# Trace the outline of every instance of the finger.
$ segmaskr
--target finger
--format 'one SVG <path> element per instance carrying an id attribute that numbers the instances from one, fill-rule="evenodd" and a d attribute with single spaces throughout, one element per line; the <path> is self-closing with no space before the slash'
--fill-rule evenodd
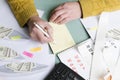
<path id="1" fill-rule="evenodd" d="M 59 16 L 65 13 L 64 9 L 60 9 L 60 10 L 55 11 L 50 18 L 50 21 L 53 22 L 54 22 L 55 19 L 59 17 L 57 16 Z"/>
<path id="2" fill-rule="evenodd" d="M 52 41 L 53 41 L 53 37 L 52 39 L 53 35 L 53 28 L 52 27 L 48 25 L 46 28 L 47 32 L 48 33 L 50 37 L 48 38 Z"/>
<path id="3" fill-rule="evenodd" d="M 44 32 L 41 32 L 37 27 L 36 31 L 37 37 L 40 42 L 48 42 L 52 41 L 52 40 L 51 36 L 49 37 L 47 37 L 47 36 L 42 33 Z M 42 23 L 44 24 L 41 23 L 40 25 L 43 29 L 44 31 L 48 32 L 49 29 L 50 31 L 49 30 L 50 34 L 52 33 L 52 27 L 46 22 Z M 39 24 L 38 22 L 37 24 Z M 49 36 L 49 33 L 48 34 Z"/>
<path id="4" fill-rule="evenodd" d="M 52 41 L 47 37 L 44 35 L 37 35 L 38 38 L 40 42 L 45 43 Z"/>
<path id="5" fill-rule="evenodd" d="M 39 30 L 38 28 L 36 31 L 36 35 L 39 41 L 43 43 L 48 42 L 50 42 L 50 39 L 46 36 L 40 31 Z"/>
<path id="6" fill-rule="evenodd" d="M 38 39 L 36 35 L 35 31 L 32 31 L 30 34 L 31 38 L 34 40 L 38 41 Z"/>
<path id="7" fill-rule="evenodd" d="M 46 34 L 44 34 L 44 30 L 47 34 L 47 24 L 49 26 L 47 22 L 44 22 L 40 24 L 38 23 L 36 23 L 40 26 L 36 28 L 40 31 L 37 32 L 42 32 L 39 34 L 43 34 L 48 37 L 49 37 L 49 33 L 48 35 Z M 42 28 L 43 31 L 39 30 L 39 27 Z"/>
<path id="8" fill-rule="evenodd" d="M 65 13 L 61 15 L 53 21 L 56 23 L 59 23 L 60 22 L 66 18 L 68 17 L 67 13 Z"/>
<path id="9" fill-rule="evenodd" d="M 36 41 L 38 41 L 38 39 L 36 35 L 35 34 L 31 34 L 31 38 Z"/>
<path id="10" fill-rule="evenodd" d="M 40 32 L 38 28 L 34 27 L 33 30 L 33 35 L 31 35 L 34 39 L 36 36 L 37 41 L 40 41 L 41 43 L 41 39 L 37 36 L 40 35 L 40 37 L 43 33 L 41 31 Z"/>
<path id="11" fill-rule="evenodd" d="M 53 10 L 51 14 L 52 14 L 57 11 L 63 8 L 61 4 L 60 6 Z"/>
<path id="12" fill-rule="evenodd" d="M 63 5 L 61 5 L 59 6 L 54 10 L 58 10 L 63 8 Z"/>
<path id="13" fill-rule="evenodd" d="M 38 40 L 38 41 L 43 42 L 42 37 L 43 39 L 44 35 L 39 29 L 36 29 L 36 33 L 35 31 L 36 35 L 36 36 Z"/>
<path id="14" fill-rule="evenodd" d="M 59 24 L 64 24 L 70 21 L 70 18 L 66 17 L 68 18 L 64 18 L 61 22 L 60 20 Z"/>
<path id="15" fill-rule="evenodd" d="M 51 25 L 50 24 L 46 24 L 45 30 L 46 29 L 49 35 L 53 34 L 53 29 Z"/>

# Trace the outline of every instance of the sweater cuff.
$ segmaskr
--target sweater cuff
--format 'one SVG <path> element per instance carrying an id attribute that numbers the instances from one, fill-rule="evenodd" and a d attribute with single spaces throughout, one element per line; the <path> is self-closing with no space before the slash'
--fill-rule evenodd
<path id="1" fill-rule="evenodd" d="M 82 13 L 83 14 L 83 18 L 90 16 L 97 15 L 100 14 L 101 11 L 103 11 L 104 8 L 106 6 L 100 1 L 101 3 L 96 3 L 97 2 L 91 1 L 91 0 L 79 0 L 81 5 Z M 100 6 L 99 4 L 101 4 Z M 102 6 L 101 5 L 102 5 Z"/>
<path id="2" fill-rule="evenodd" d="M 37 10 L 36 12 L 36 8 L 32 7 L 30 7 L 26 9 L 22 12 L 20 13 L 22 14 L 17 15 L 16 18 L 17 19 L 19 24 L 20 24 L 21 27 L 23 27 L 32 16 L 34 16 L 38 15 Z"/>
<path id="3" fill-rule="evenodd" d="M 38 15 L 36 8 L 34 4 L 34 1 L 32 0 L 20 0 L 22 1 L 18 0 L 8 0 L 9 6 L 10 4 L 11 9 L 17 20 L 20 26 L 23 27 L 27 22 L 30 18 L 30 17 Z M 28 3 L 28 1 L 29 1 L 29 2 Z"/>
<path id="4" fill-rule="evenodd" d="M 79 1 L 81 5 L 82 12 L 82 16 L 83 18 L 88 16 L 92 15 L 91 10 L 92 12 L 91 8 L 92 10 L 91 2 L 90 4 L 89 0 L 79 0 Z"/>

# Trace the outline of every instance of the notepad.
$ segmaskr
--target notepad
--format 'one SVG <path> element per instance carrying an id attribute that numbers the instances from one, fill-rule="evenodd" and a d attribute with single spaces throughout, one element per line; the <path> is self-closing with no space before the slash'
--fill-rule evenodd
<path id="1" fill-rule="evenodd" d="M 53 33 L 53 37 L 54 41 L 50 43 L 49 43 L 52 50 L 54 54 L 58 53 L 68 48 L 73 46 L 74 44 L 75 46 L 75 43 L 68 29 L 67 30 L 67 26 L 63 24 L 64 25 L 60 25 L 53 23 L 49 23 L 53 28 L 54 32 Z"/>

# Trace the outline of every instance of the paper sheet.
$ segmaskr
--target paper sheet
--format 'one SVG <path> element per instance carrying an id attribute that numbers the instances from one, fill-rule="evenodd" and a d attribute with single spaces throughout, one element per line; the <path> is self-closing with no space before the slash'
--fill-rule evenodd
<path id="1" fill-rule="evenodd" d="M 63 63 L 69 67 L 70 68 L 81 76 L 85 79 L 88 80 L 89 78 L 89 74 L 90 66 L 87 65 L 86 62 L 85 63 L 83 59 L 75 47 L 73 47 L 69 49 L 62 52 L 58 54 L 58 56 L 62 63 Z"/>
<path id="2" fill-rule="evenodd" d="M 119 44 L 120 46 L 119 35 L 120 37 L 119 33 L 120 27 L 119 29 L 120 23 L 119 24 L 120 15 L 120 11 L 116 11 L 114 12 L 108 13 L 106 12 L 102 13 L 100 17 L 99 26 L 97 31 L 97 35 L 95 44 L 94 53 L 93 61 L 92 70 L 91 80 L 98 79 L 101 77 L 103 77 L 108 71 L 108 69 L 113 76 L 114 72 L 114 71 L 118 62 L 120 54 L 120 48 Z"/>
<path id="3" fill-rule="evenodd" d="M 93 52 L 93 41 L 90 39 L 92 38 L 88 39 L 77 45 L 78 50 L 81 55 L 81 56 L 86 63 L 87 63 L 90 67 L 92 58 Z"/>
<path id="4" fill-rule="evenodd" d="M 81 19 L 80 19 L 85 28 L 89 34 L 93 41 L 94 41 L 96 37 L 97 27 L 98 29 L 99 16 L 92 16 L 90 17 L 85 18 Z"/>
<path id="5" fill-rule="evenodd" d="M 113 80 L 120 80 L 120 75 L 119 77 L 120 71 L 120 58 L 119 60 L 114 73 L 113 76 Z"/>
<path id="6" fill-rule="evenodd" d="M 64 50 L 73 46 L 74 44 L 75 46 L 75 43 L 70 33 L 65 25 L 60 25 L 52 23 L 49 24 L 53 27 L 54 32 L 53 33 L 53 37 L 54 41 L 50 43 L 49 43 L 52 49 L 53 53 L 55 53 L 55 54 Z"/>
<path id="7" fill-rule="evenodd" d="M 108 16 L 104 17 L 102 17 L 101 15 L 101 19 L 103 20 L 99 20 L 103 23 L 101 24 L 100 24 L 98 28 L 97 35 L 95 43 L 94 51 L 93 60 L 92 65 L 93 63 L 92 67 L 91 78 L 91 80 L 97 80 L 101 78 L 101 77 L 105 77 L 104 76 L 107 72 L 106 64 L 104 62 L 102 54 L 102 51 L 101 51 L 103 47 L 104 43 L 101 41 L 105 38 L 104 37 L 103 35 L 106 33 L 102 33 L 106 31 L 106 27 L 105 29 L 101 29 L 106 26 L 108 25 L 106 24 L 108 21 Z M 104 21 L 103 19 L 104 18 Z"/>

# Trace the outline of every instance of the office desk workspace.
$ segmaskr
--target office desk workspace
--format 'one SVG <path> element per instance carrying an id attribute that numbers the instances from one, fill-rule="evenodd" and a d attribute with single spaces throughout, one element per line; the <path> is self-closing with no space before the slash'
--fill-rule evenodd
<path id="1" fill-rule="evenodd" d="M 50 22 L 49 23 L 52 27 L 54 31 L 53 33 L 54 35 L 53 37 L 54 41 L 49 43 L 45 43 L 43 44 L 37 41 L 32 40 L 29 35 L 27 27 L 23 28 L 20 27 L 13 14 L 9 6 L 6 1 L 7 0 L 1 0 L 0 3 L 0 80 L 54 80 L 120 80 L 119 73 L 120 75 L 120 62 L 119 58 L 120 54 L 120 25 L 119 21 L 120 17 L 120 11 L 108 12 L 104 12 L 99 15 L 100 16 L 93 16 L 86 18 L 73 20 L 65 24 L 60 25 Z M 68 1 L 78 1 L 76 0 L 34 0 L 37 11 L 40 17 L 45 20 L 48 21 L 51 11 L 61 4 Z M 47 36 L 47 35 L 43 30 L 42 32 Z M 35 22 L 36 27 L 40 27 L 36 24 Z M 54 75 L 54 79 L 53 78 L 51 79 Z M 68 70 L 69 74 L 67 72 Z M 50 78 L 45 78 L 48 77 Z"/>

